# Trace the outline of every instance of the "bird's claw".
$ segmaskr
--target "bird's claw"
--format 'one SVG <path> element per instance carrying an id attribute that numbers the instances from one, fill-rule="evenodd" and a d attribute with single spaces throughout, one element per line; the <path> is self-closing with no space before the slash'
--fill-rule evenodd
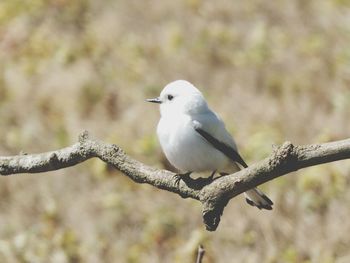
<path id="1" fill-rule="evenodd" d="M 177 174 L 176 174 L 172 177 L 174 177 L 176 187 L 177 185 L 178 187 L 181 179 L 181 175 Z"/>
<path id="2" fill-rule="evenodd" d="M 194 179 L 191 178 L 190 175 L 193 172 L 189 172 L 182 174 L 176 174 L 173 176 L 175 181 L 175 184 L 178 188 L 181 180 L 188 186 L 194 189 L 200 189 L 209 184 L 214 180 L 214 178 L 215 170 L 211 175 L 210 177 L 205 178 L 201 177 Z"/>
<path id="3" fill-rule="evenodd" d="M 179 186 L 181 180 L 185 180 L 189 178 L 191 173 L 193 172 L 186 172 L 188 173 L 180 174 L 176 174 L 173 176 L 175 181 L 175 185 L 178 186 Z"/>

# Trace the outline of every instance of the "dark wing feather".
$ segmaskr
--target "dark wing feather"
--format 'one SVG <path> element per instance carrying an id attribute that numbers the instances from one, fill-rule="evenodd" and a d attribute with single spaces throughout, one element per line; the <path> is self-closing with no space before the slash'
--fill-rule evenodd
<path id="1" fill-rule="evenodd" d="M 198 127 L 194 127 L 195 131 L 198 133 L 215 148 L 221 152 L 231 160 L 238 163 L 244 167 L 245 168 L 249 167 L 248 166 L 244 161 L 237 151 L 235 149 L 220 141 L 211 135 L 209 133 Z"/>

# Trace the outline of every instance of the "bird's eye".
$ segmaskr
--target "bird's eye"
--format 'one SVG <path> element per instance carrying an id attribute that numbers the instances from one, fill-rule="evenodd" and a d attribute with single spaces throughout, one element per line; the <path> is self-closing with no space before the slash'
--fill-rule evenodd
<path id="1" fill-rule="evenodd" d="M 170 101 L 174 98 L 173 95 L 168 95 L 167 97 L 169 101 L 170 99 Z"/>

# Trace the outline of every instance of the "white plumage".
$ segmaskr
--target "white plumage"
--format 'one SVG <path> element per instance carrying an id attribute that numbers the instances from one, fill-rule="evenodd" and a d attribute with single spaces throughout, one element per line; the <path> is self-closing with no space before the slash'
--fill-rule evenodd
<path id="1" fill-rule="evenodd" d="M 233 162 L 237 162 L 245 165 L 244 161 L 235 160 L 225 149 L 227 148 L 231 154 L 233 152 L 240 157 L 235 143 L 232 137 L 227 131 L 223 122 L 208 106 L 206 101 L 201 92 L 190 83 L 183 80 L 177 80 L 166 85 L 158 98 L 147 100 L 152 102 L 160 103 L 160 107 L 161 117 L 157 129 L 157 133 L 163 152 L 171 164 L 182 172 L 193 172 L 214 171 L 223 172 L 232 170 Z M 259 208 L 272 209 L 272 201 L 259 190 L 256 188 L 246 192 L 246 198 L 248 203 Z M 213 140 L 206 138 L 199 131 L 203 132 Z M 224 150 L 216 144 L 224 145 Z"/>

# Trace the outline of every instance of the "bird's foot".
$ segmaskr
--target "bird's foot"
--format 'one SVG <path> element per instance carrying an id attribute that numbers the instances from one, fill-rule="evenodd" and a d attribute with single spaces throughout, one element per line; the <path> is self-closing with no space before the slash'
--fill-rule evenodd
<path id="1" fill-rule="evenodd" d="M 216 170 L 214 170 L 208 178 L 208 180 L 213 181 L 215 173 L 216 173 Z"/>
<path id="2" fill-rule="evenodd" d="M 214 181 L 214 175 L 215 173 L 213 172 L 210 177 L 200 177 L 196 179 L 195 178 L 195 182 L 198 188 L 202 188 L 207 185 Z"/>
<path id="3" fill-rule="evenodd" d="M 219 174 L 221 175 L 217 178 L 219 178 L 223 177 L 230 174 L 225 172 L 221 172 Z"/>
<path id="4" fill-rule="evenodd" d="M 194 179 L 190 177 L 190 174 L 193 172 L 189 172 L 181 174 L 175 174 L 174 177 L 176 186 L 180 186 L 179 185 L 181 179 L 187 186 L 197 190 L 201 189 L 205 186 L 209 184 L 214 180 L 214 176 L 216 172 L 217 171 L 213 171 L 211 175 L 208 177 L 201 177 Z"/>
<path id="5" fill-rule="evenodd" d="M 187 181 L 192 178 L 190 178 L 190 174 L 193 172 L 188 172 L 186 173 L 181 174 L 179 173 L 180 174 L 175 174 L 174 177 L 176 186 L 179 186 L 180 180 Z"/>

